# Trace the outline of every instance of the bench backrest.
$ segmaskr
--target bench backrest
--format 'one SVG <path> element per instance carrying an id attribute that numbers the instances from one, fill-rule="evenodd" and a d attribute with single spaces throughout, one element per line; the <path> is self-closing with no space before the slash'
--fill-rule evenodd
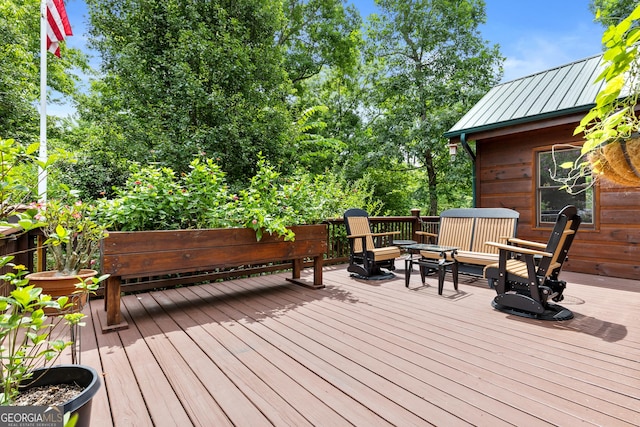
<path id="1" fill-rule="evenodd" d="M 488 241 L 500 242 L 509 237 L 515 237 L 517 229 L 517 223 L 519 216 L 519 212 L 506 208 L 457 208 L 446 210 L 441 213 L 438 245 L 458 247 L 462 250 L 487 253 L 498 253 L 498 249 L 484 243 Z"/>

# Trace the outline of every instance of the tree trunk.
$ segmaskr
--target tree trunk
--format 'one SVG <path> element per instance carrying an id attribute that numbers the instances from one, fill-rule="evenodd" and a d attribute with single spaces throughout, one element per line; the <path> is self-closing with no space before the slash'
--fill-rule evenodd
<path id="1" fill-rule="evenodd" d="M 437 177 L 435 167 L 433 162 L 432 153 L 431 149 L 427 149 L 425 153 L 425 158 L 424 160 L 427 172 L 428 181 L 429 197 L 429 211 L 428 215 L 432 216 L 436 216 L 438 208 L 437 189 Z"/>

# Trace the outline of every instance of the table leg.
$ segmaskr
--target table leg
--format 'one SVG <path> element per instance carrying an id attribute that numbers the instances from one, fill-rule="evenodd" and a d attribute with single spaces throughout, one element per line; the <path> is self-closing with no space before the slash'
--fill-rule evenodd
<path id="1" fill-rule="evenodd" d="M 451 265 L 452 274 L 453 278 L 454 289 L 457 291 L 458 289 L 458 264 L 459 263 L 455 262 Z"/>
<path id="2" fill-rule="evenodd" d="M 412 262 L 413 260 L 411 255 L 410 257 L 405 259 L 405 287 L 409 287 L 410 276 L 412 271 Z"/>
<path id="3" fill-rule="evenodd" d="M 446 271 L 446 267 L 443 263 L 438 266 L 438 294 L 441 295 L 443 294 L 443 288 L 445 275 Z"/>

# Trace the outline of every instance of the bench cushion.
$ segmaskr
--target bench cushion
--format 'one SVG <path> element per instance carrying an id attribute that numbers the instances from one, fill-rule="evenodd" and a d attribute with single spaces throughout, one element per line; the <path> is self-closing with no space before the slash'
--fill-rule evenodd
<path id="1" fill-rule="evenodd" d="M 495 253 L 476 252 L 459 250 L 456 254 L 455 258 L 458 262 L 462 263 L 482 265 L 488 265 L 493 263 L 497 263 L 499 259 L 499 254 Z"/>
<path id="2" fill-rule="evenodd" d="M 373 253 L 374 257 L 374 261 L 381 261 L 398 258 L 401 255 L 400 250 L 398 247 L 391 246 L 389 247 L 375 248 L 369 251 Z"/>

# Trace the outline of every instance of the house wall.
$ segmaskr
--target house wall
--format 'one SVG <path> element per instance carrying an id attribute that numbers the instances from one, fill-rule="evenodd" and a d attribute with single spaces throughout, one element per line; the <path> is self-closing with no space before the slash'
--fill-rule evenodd
<path id="1" fill-rule="evenodd" d="M 560 124 L 548 122 L 546 128 L 543 123 L 538 129 L 530 125 L 525 128 L 512 128 L 484 135 L 469 135 L 468 140 L 476 139 L 476 207 L 505 207 L 520 211 L 518 238 L 545 242 L 552 227 L 536 227 L 535 166 L 535 150 L 539 148 L 549 149 L 555 144 L 572 143 L 581 144 L 582 138 L 573 136 L 576 123 Z M 565 270 L 609 276 L 636 279 L 640 278 L 640 187 L 630 188 L 621 187 L 599 179 L 595 189 L 595 226 L 581 226 L 569 252 L 569 260 L 565 265 Z"/>

